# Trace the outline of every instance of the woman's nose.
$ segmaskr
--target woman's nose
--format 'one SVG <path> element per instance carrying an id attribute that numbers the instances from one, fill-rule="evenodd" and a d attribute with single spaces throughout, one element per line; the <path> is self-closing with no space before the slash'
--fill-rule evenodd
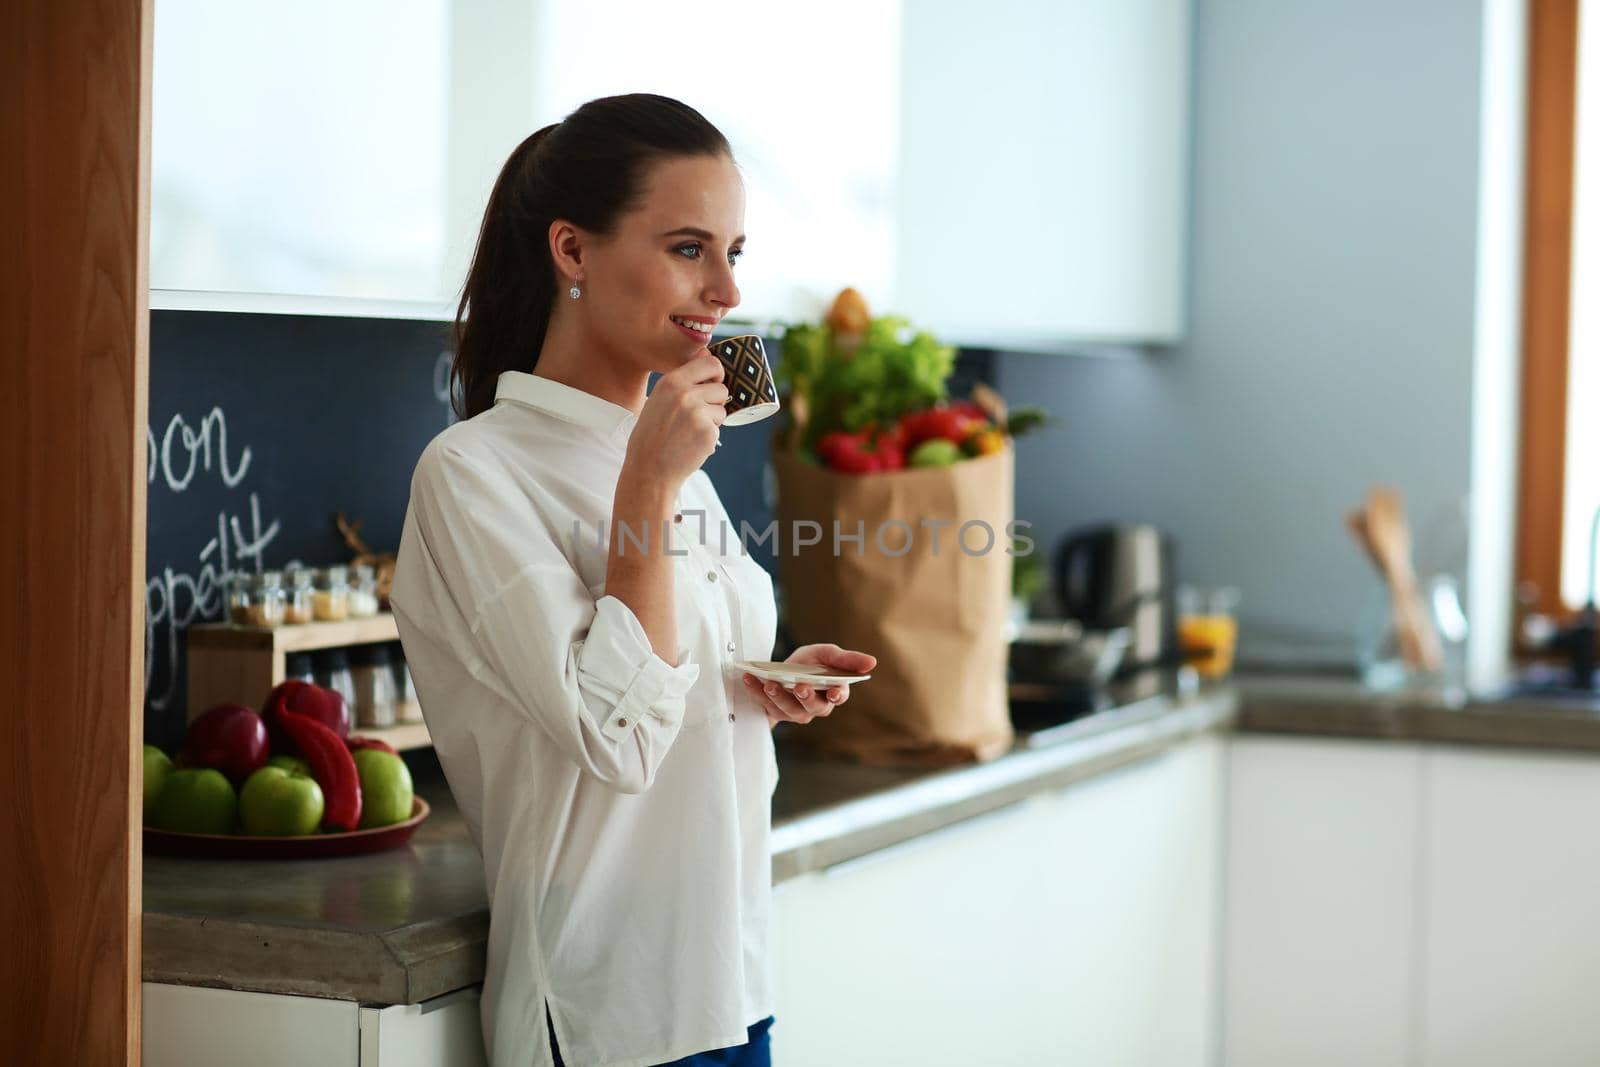
<path id="1" fill-rule="evenodd" d="M 740 303 L 741 295 L 730 265 L 723 265 L 708 282 L 707 296 L 713 302 L 731 309 Z"/>

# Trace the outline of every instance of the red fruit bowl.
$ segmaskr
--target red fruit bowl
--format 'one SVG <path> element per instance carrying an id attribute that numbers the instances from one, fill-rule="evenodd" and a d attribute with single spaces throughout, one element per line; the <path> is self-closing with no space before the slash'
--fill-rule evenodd
<path id="1" fill-rule="evenodd" d="M 383 851 L 404 845 L 429 814 L 430 806 L 419 796 L 414 796 L 411 816 L 404 821 L 386 826 L 353 831 L 294 836 L 215 835 L 167 831 L 146 826 L 142 832 L 146 853 L 205 859 L 233 858 L 244 859 L 287 859 L 341 856 Z"/>

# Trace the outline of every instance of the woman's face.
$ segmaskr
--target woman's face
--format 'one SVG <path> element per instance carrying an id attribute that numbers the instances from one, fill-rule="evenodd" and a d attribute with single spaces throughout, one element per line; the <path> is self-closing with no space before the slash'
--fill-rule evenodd
<path id="1" fill-rule="evenodd" d="M 573 309 L 580 311 L 590 334 L 615 357 L 636 368 L 663 373 L 683 364 L 708 344 L 715 322 L 740 303 L 734 263 L 742 252 L 745 198 L 742 180 L 733 161 L 725 156 L 697 156 L 666 159 L 650 168 L 640 205 L 621 217 L 612 235 L 584 242 L 582 298 Z"/>

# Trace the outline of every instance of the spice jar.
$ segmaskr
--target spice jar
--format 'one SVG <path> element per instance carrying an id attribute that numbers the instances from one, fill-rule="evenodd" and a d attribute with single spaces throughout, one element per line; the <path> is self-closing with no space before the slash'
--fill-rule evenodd
<path id="1" fill-rule="evenodd" d="M 229 575 L 227 581 L 227 608 L 229 621 L 238 625 L 249 625 L 251 620 L 250 611 L 252 596 L 252 588 L 256 576 L 247 572 L 236 572 Z"/>
<path id="2" fill-rule="evenodd" d="M 353 678 L 348 657 L 344 649 L 328 649 L 315 654 L 313 660 L 315 684 L 342 694 L 349 708 L 354 708 L 356 695 Z"/>
<path id="3" fill-rule="evenodd" d="M 348 615 L 348 586 L 347 569 L 344 565 L 332 565 L 315 571 L 313 578 L 313 612 L 315 619 L 322 621 L 344 620 Z"/>
<path id="4" fill-rule="evenodd" d="M 399 722 L 407 723 L 424 721 L 421 708 L 416 693 L 413 680 L 403 653 L 403 647 L 398 641 L 390 646 L 396 686 L 396 717 Z"/>
<path id="5" fill-rule="evenodd" d="M 274 627 L 282 623 L 284 618 L 284 596 L 280 572 L 275 570 L 265 570 L 261 574 L 254 576 L 248 587 L 248 605 L 245 611 L 247 625 L 259 627 Z"/>
<path id="6" fill-rule="evenodd" d="M 395 725 L 396 718 L 394 678 L 387 650 L 383 645 L 366 645 L 353 648 L 350 654 L 355 694 L 353 716 L 358 726 L 365 727 L 383 727 Z"/>
<path id="7" fill-rule="evenodd" d="M 314 684 L 316 680 L 313 667 L 313 659 L 311 654 L 306 652 L 288 653 L 285 660 L 285 680 L 294 680 Z"/>
<path id="8" fill-rule="evenodd" d="M 285 601 L 284 622 L 288 624 L 300 624 L 313 621 L 313 599 L 314 593 L 311 568 L 298 566 L 286 568 L 284 587 Z"/>
<path id="9" fill-rule="evenodd" d="M 357 564 L 352 567 L 348 600 L 348 612 L 351 617 L 370 617 L 378 614 L 379 606 L 377 594 L 375 569 L 369 564 Z"/>

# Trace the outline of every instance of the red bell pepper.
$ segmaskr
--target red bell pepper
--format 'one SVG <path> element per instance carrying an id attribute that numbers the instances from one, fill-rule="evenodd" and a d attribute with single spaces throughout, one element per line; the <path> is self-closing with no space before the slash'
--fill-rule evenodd
<path id="1" fill-rule="evenodd" d="M 899 426 L 904 433 L 906 450 L 914 449 L 918 444 L 930 439 L 943 438 L 959 445 L 974 431 L 988 421 L 983 417 L 974 415 L 963 407 L 942 406 L 904 415 Z"/>
<path id="2" fill-rule="evenodd" d="M 398 754 L 397 750 L 389 743 L 379 738 L 352 735 L 344 739 L 344 745 L 353 753 L 361 749 L 372 748 L 394 754 Z"/>
<path id="3" fill-rule="evenodd" d="M 903 451 L 897 442 L 898 434 L 870 427 L 856 432 L 834 431 L 823 435 L 817 442 L 816 451 L 829 469 L 842 473 L 861 474 L 902 469 L 905 464 Z"/>
<path id="4" fill-rule="evenodd" d="M 322 823 L 325 829 L 352 831 L 359 826 L 362 804 L 358 773 L 352 754 L 338 734 L 320 722 L 304 714 L 280 709 L 277 718 L 282 728 L 305 757 L 315 780 L 324 792 L 325 806 Z"/>

